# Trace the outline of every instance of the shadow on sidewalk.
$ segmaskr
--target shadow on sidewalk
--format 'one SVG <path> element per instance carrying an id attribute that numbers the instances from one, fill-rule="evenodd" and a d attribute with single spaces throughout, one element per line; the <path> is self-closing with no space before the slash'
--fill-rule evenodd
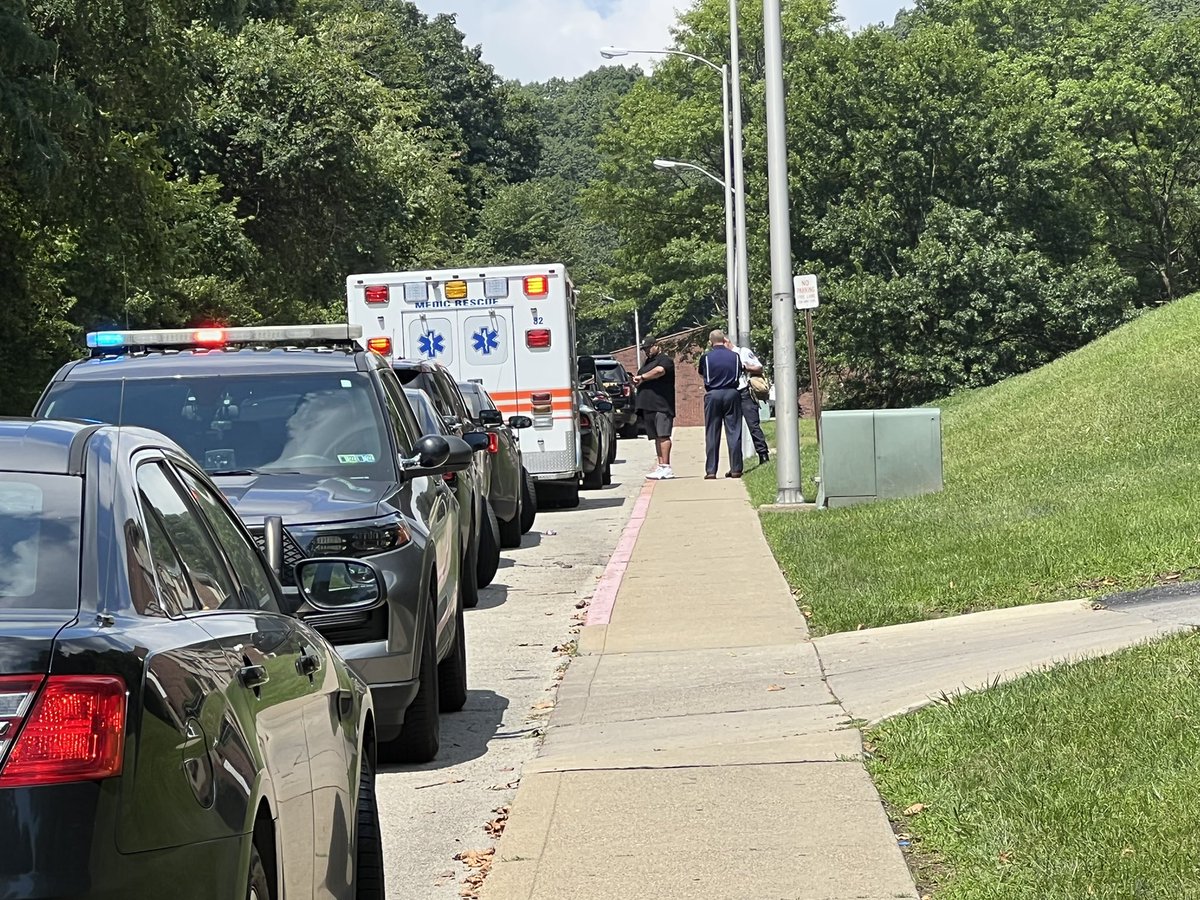
<path id="1" fill-rule="evenodd" d="M 509 588 L 506 584 L 494 581 L 488 587 L 480 589 L 480 598 L 476 608 L 464 611 L 468 615 L 475 611 L 493 609 L 502 605 L 507 601 Z M 505 561 L 502 558 L 501 564 L 502 568 Z"/>

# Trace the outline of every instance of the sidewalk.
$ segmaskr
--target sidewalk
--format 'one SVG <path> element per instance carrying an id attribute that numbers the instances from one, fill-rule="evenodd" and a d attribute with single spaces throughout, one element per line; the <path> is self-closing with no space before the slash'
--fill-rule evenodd
<path id="1" fill-rule="evenodd" d="M 918 897 L 874 787 L 860 761 L 861 738 L 826 685 L 816 651 L 738 480 L 703 481 L 702 434 L 697 428 L 679 431 L 673 463 L 681 478 L 655 485 L 632 547 L 624 540 L 616 560 L 629 559 L 614 605 L 595 602 L 590 624 L 581 633 L 578 656 L 568 668 L 540 755 L 526 770 L 482 896 L 488 900 L 658 900 L 704 898 L 727 900 L 894 900 Z"/>

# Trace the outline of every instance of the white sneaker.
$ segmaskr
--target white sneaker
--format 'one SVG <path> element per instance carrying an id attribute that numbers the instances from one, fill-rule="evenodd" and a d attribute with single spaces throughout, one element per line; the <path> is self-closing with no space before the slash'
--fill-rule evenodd
<path id="1" fill-rule="evenodd" d="M 665 467 L 663 465 L 659 464 L 650 472 L 645 475 L 646 480 L 647 479 L 657 480 L 661 478 L 661 475 Z"/>
<path id="2" fill-rule="evenodd" d="M 670 466 L 664 466 L 659 471 L 657 475 L 658 480 L 666 480 L 676 478 Z"/>

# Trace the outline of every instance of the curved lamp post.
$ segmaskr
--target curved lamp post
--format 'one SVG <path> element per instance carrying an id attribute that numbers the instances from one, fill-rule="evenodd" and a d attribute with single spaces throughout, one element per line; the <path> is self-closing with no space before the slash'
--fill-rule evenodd
<path id="1" fill-rule="evenodd" d="M 609 46 L 600 49 L 601 56 L 607 60 L 632 54 L 671 55 L 680 56 L 702 63 L 720 74 L 722 81 L 723 128 L 723 151 L 726 179 L 722 180 L 695 165 L 666 160 L 656 160 L 655 165 L 660 168 L 689 167 L 701 172 L 720 184 L 725 190 L 725 206 L 726 270 L 728 317 L 728 332 L 731 337 L 737 336 L 738 312 L 739 307 L 738 288 L 739 283 L 736 244 L 744 239 L 743 229 L 739 227 L 735 238 L 734 201 L 734 179 L 732 179 L 731 100 L 728 66 L 720 66 L 701 56 L 678 50 L 639 50 Z M 742 180 L 739 175 L 736 182 L 740 185 Z M 659 162 L 670 164 L 662 167 Z M 736 139 L 740 143 L 740 133 Z"/>

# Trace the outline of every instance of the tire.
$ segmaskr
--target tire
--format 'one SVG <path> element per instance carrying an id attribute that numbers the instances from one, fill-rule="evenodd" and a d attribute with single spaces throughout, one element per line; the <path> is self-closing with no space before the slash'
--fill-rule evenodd
<path id="1" fill-rule="evenodd" d="M 636 419 L 633 422 L 621 428 L 619 434 L 622 439 L 636 439 L 638 436 L 638 427 Z"/>
<path id="2" fill-rule="evenodd" d="M 473 539 L 468 542 L 468 548 L 464 554 L 459 576 L 460 593 L 462 600 L 462 606 L 466 608 L 476 608 L 480 599 L 477 575 L 478 541 Z"/>
<path id="3" fill-rule="evenodd" d="M 438 666 L 436 656 L 435 614 L 432 606 L 426 617 L 419 674 L 419 687 L 417 695 L 407 709 L 401 732 L 398 738 L 380 747 L 381 758 L 400 763 L 424 763 L 435 759 L 440 748 L 440 711 Z"/>
<path id="4" fill-rule="evenodd" d="M 384 900 L 386 895 L 383 851 L 375 785 L 375 765 L 371 754 L 366 746 L 361 750 L 362 760 L 360 771 L 356 833 L 354 894 L 355 900 Z"/>
<path id="5" fill-rule="evenodd" d="M 263 859 L 256 842 L 251 845 L 251 852 L 247 882 L 246 896 L 247 900 L 272 900 L 273 892 Z"/>
<path id="6" fill-rule="evenodd" d="M 532 528 L 537 513 L 538 503 L 535 484 L 530 474 L 522 466 L 522 492 L 521 525 L 522 534 L 528 533 Z"/>
<path id="7" fill-rule="evenodd" d="M 465 635 L 465 619 L 461 604 L 456 614 L 456 632 L 455 644 L 447 658 L 438 664 L 439 697 L 440 711 L 444 713 L 460 711 L 466 703 L 468 689 L 467 680 L 467 657 Z"/>
<path id="8" fill-rule="evenodd" d="M 494 578 L 498 568 L 500 549 L 500 539 L 498 522 L 493 509 L 488 501 L 484 500 L 483 504 L 485 515 L 478 545 L 477 574 L 477 582 L 480 587 L 487 587 Z"/>
<path id="9" fill-rule="evenodd" d="M 605 465 L 603 472 L 602 484 L 605 486 L 611 485 L 612 481 L 611 462 Z"/>
<path id="10" fill-rule="evenodd" d="M 575 483 L 562 489 L 561 499 L 559 503 L 560 507 L 569 509 L 578 507 L 580 503 L 580 488 L 578 483 Z"/>
<path id="11" fill-rule="evenodd" d="M 610 464 L 616 461 L 617 455 L 617 436 L 615 431 L 610 442 L 609 451 L 606 462 Z"/>
<path id="12" fill-rule="evenodd" d="M 607 463 L 603 460 L 598 460 L 595 468 L 591 471 L 584 474 L 582 487 L 587 490 L 593 490 L 603 487 L 603 480 L 604 468 Z M 576 505 L 578 505 L 578 489 L 576 489 Z"/>

